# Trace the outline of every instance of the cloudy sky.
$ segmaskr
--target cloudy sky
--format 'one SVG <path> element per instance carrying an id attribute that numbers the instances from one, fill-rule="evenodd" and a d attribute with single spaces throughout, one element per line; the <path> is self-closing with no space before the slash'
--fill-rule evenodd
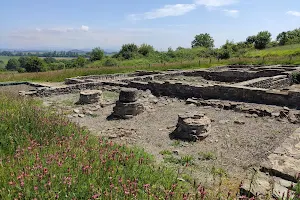
<path id="1" fill-rule="evenodd" d="M 275 38 L 279 32 L 300 28 L 300 0 L 294 0 L 108 0 L 53 0 L 49 1 L 33 0 L 10 0 L 1 2 L 0 23 L 1 28 L 0 35 L 0 48 L 45 49 L 65 49 L 72 48 L 83 49 L 97 47 L 108 49 L 118 49 L 123 43 L 149 43 L 159 50 L 164 50 L 170 47 L 175 48 L 179 46 L 188 47 L 196 34 L 207 32 L 213 36 L 216 46 L 220 46 L 228 39 L 236 42 L 245 40 L 247 36 L 255 34 L 260 31 L 269 30 Z"/>

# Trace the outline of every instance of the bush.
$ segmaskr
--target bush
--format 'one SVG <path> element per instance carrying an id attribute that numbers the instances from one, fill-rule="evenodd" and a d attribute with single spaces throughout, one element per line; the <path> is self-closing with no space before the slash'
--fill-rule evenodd
<path id="1" fill-rule="evenodd" d="M 104 63 L 103 65 L 106 66 L 118 66 L 118 63 L 116 59 L 112 58 L 107 58 Z"/>
<path id="2" fill-rule="evenodd" d="M 219 49 L 217 52 L 217 58 L 220 59 L 229 59 L 231 57 L 230 52 L 229 50 L 225 49 Z"/>
<path id="3" fill-rule="evenodd" d="M 26 69 L 21 67 L 17 68 L 17 71 L 20 73 L 25 73 L 26 71 Z"/>
<path id="4" fill-rule="evenodd" d="M 102 60 L 102 59 L 104 56 L 104 52 L 105 51 L 101 50 L 101 48 L 97 47 L 99 48 L 94 48 L 90 54 L 90 60 L 93 61 Z"/>
<path id="5" fill-rule="evenodd" d="M 6 66 L 7 71 L 8 70 L 12 70 L 12 71 L 16 70 L 18 70 L 16 69 L 20 67 L 20 63 L 17 59 L 13 58 L 11 60 L 10 58 Z"/>
<path id="6" fill-rule="evenodd" d="M 46 66 L 43 60 L 42 59 L 35 56 L 31 56 L 31 58 L 30 56 L 25 64 L 25 68 L 27 72 L 39 72 L 46 71 Z"/>
<path id="7" fill-rule="evenodd" d="M 65 64 L 61 62 L 57 62 L 59 63 L 52 63 L 48 65 L 49 70 L 58 70 L 65 69 Z"/>

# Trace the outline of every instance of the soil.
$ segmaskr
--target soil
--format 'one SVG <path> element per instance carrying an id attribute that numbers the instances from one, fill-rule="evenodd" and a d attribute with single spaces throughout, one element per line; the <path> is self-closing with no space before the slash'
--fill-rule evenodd
<path id="1" fill-rule="evenodd" d="M 181 75 L 183 76 L 166 77 L 162 77 L 157 80 L 164 81 L 173 81 L 185 83 L 196 85 L 200 85 L 215 84 L 231 84 L 233 83 L 225 82 L 215 81 L 204 79 L 203 77 L 197 76 L 185 76 Z"/>
<path id="2" fill-rule="evenodd" d="M 27 92 L 31 90 L 35 90 L 37 88 L 30 86 L 29 86 L 25 84 L 19 84 L 21 85 L 17 85 L 1 86 L 0 88 L 0 92 L 7 92 L 15 94 L 19 94 L 19 91 L 25 91 Z"/>
<path id="3" fill-rule="evenodd" d="M 103 99 L 100 103 L 91 105 L 74 105 L 79 98 L 79 94 L 70 94 L 43 98 L 45 105 L 52 105 L 68 116 L 73 121 L 88 128 L 93 134 L 108 137 L 116 142 L 136 146 L 144 149 L 155 157 L 158 162 L 164 162 L 164 156 L 160 154 L 163 151 L 173 153 L 174 157 L 192 156 L 194 160 L 192 176 L 204 181 L 211 180 L 211 171 L 213 167 L 224 170 L 230 177 L 242 179 L 246 175 L 245 172 L 253 167 L 257 166 L 288 136 L 299 126 L 290 123 L 284 120 L 279 121 L 269 117 L 257 117 L 249 118 L 249 115 L 228 110 L 217 109 L 210 107 L 198 107 L 194 105 L 188 105 L 182 100 L 164 97 L 155 97 L 148 92 L 144 92 L 142 99 L 144 102 L 145 112 L 131 119 L 125 120 L 107 120 L 107 117 L 112 113 L 115 102 L 118 98 L 118 93 L 106 91 L 103 94 Z M 192 142 L 174 141 L 169 138 L 169 134 L 175 129 L 178 118 L 178 114 L 192 112 L 205 113 L 212 121 L 212 130 L 209 136 L 204 141 Z M 92 112 L 79 117 L 78 113 L 74 113 L 75 108 L 81 115 L 88 110 Z M 208 159 L 203 159 L 203 155 L 210 155 Z"/>

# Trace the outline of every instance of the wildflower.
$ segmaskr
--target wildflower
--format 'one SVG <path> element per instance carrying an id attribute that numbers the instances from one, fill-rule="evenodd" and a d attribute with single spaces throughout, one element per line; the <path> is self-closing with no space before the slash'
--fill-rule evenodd
<path id="1" fill-rule="evenodd" d="M 98 194 L 96 194 L 92 196 L 93 199 L 97 199 L 100 195 Z"/>
<path id="2" fill-rule="evenodd" d="M 48 173 L 48 169 L 46 168 L 43 169 L 44 174 L 47 174 Z"/>
<path id="3" fill-rule="evenodd" d="M 9 184 L 10 185 L 12 186 L 16 184 L 12 181 L 10 181 Z"/>
<path id="4" fill-rule="evenodd" d="M 23 187 L 24 187 L 25 184 L 23 180 L 20 182 L 20 186 Z"/>
<path id="5" fill-rule="evenodd" d="M 38 190 L 38 186 L 34 186 L 34 190 L 37 191 Z"/>

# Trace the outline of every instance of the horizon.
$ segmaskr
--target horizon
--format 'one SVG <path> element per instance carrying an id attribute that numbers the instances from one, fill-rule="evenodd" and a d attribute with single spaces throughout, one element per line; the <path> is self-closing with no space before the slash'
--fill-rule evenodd
<path id="1" fill-rule="evenodd" d="M 125 2 L 118 0 L 113 0 L 109 2 L 90 0 L 84 2 L 67 0 L 63 2 L 56 0 L 49 2 L 42 2 L 33 0 L 29 3 L 18 0 L 10 0 L 2 3 L 3 10 L 0 15 L 4 19 L 0 23 L 3 30 L 0 34 L 0 49 L 36 49 L 40 50 L 79 49 L 91 49 L 95 47 L 117 51 L 123 44 L 134 43 L 138 45 L 145 43 L 152 45 L 157 51 L 163 51 L 170 47 L 175 49 L 179 46 L 190 47 L 195 35 L 202 33 L 208 33 L 214 38 L 216 47 L 222 46 L 227 40 L 237 42 L 244 41 L 249 36 L 265 30 L 271 31 L 273 40 L 281 32 L 299 28 L 300 20 L 300 2 L 295 0 L 288 0 L 284 2 L 276 2 L 269 0 L 262 1 L 256 0 L 249 1 L 241 0 L 162 0 L 145 1 L 131 0 Z"/>

